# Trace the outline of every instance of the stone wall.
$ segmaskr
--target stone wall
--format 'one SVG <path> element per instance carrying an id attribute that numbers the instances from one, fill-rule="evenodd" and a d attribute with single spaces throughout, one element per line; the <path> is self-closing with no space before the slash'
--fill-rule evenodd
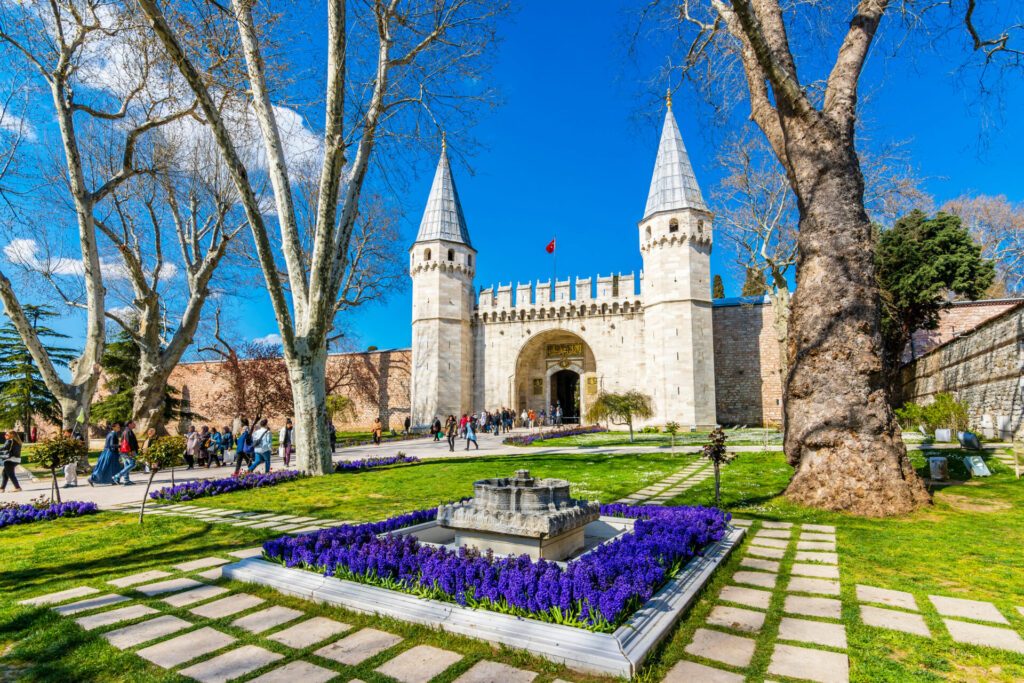
<path id="1" fill-rule="evenodd" d="M 900 377 L 900 396 L 905 401 L 926 404 L 939 392 L 949 392 L 968 405 L 972 427 L 991 437 L 1014 438 L 1021 433 L 1024 404 L 1022 389 L 1024 382 L 1024 303 L 1018 302 L 1002 314 L 988 320 L 971 332 L 942 344 L 902 369 Z"/>
<path id="2" fill-rule="evenodd" d="M 751 303 L 749 299 L 726 299 L 714 301 L 713 316 L 714 357 L 717 415 L 719 423 L 726 425 L 779 425 L 782 418 L 782 391 L 779 369 L 780 352 L 772 325 L 773 311 L 770 303 Z"/>
<path id="3" fill-rule="evenodd" d="M 912 335 L 912 340 L 903 351 L 902 362 L 907 363 L 927 353 L 933 349 L 953 339 L 968 333 L 977 328 L 985 322 L 1004 313 L 1020 304 L 1024 299 L 997 299 L 995 300 L 965 301 L 953 302 L 952 306 L 941 312 L 937 328 L 933 330 L 918 330 Z"/>

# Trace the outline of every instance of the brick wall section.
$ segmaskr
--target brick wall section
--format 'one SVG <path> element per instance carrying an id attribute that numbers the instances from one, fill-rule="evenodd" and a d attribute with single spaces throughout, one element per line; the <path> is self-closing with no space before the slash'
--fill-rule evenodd
<path id="1" fill-rule="evenodd" d="M 903 400 L 926 404 L 939 392 L 949 392 L 968 404 L 972 426 L 990 437 L 1015 438 L 1022 431 L 1024 364 L 1024 302 L 1014 305 L 1000 315 L 989 319 L 972 332 L 951 340 L 903 367 L 900 378 L 900 394 Z"/>
<path id="2" fill-rule="evenodd" d="M 990 320 L 1017 306 L 1024 300 L 1020 299 L 1001 299 L 994 300 L 955 302 L 952 307 L 941 312 L 938 328 L 934 330 L 919 330 L 913 334 L 913 354 L 909 343 L 903 354 L 902 362 L 906 363 L 957 337 L 964 335 Z"/>
<path id="3" fill-rule="evenodd" d="M 331 355 L 327 363 L 357 362 L 363 364 L 374 381 L 366 393 L 356 393 L 351 396 L 355 404 L 354 416 L 344 419 L 336 418 L 335 423 L 339 430 L 359 430 L 369 428 L 378 416 L 386 427 L 401 430 L 409 409 L 411 353 L 409 349 Z M 181 363 L 172 373 L 169 382 L 181 392 L 180 396 L 188 399 L 190 409 L 205 417 L 199 423 L 221 426 L 231 424 L 235 416 L 220 414 L 211 407 L 211 402 L 224 388 L 224 378 L 216 372 L 216 363 L 210 362 Z M 271 425 L 281 425 L 286 415 L 268 415 Z M 172 424 L 167 426 L 172 433 L 178 425 Z"/>
<path id="4" fill-rule="evenodd" d="M 772 305 L 766 304 L 716 305 L 713 310 L 713 329 L 717 419 L 723 425 L 776 425 L 781 423 L 781 383 L 779 377 L 779 350 L 772 325 Z"/>

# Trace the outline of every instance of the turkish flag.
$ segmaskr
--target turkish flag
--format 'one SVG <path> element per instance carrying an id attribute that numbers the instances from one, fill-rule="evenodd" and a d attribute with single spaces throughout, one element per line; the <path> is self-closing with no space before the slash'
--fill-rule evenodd
<path id="1" fill-rule="evenodd" d="M 552 254 L 554 253 L 556 245 L 555 239 L 553 239 L 546 245 L 545 249 L 547 253 Z"/>

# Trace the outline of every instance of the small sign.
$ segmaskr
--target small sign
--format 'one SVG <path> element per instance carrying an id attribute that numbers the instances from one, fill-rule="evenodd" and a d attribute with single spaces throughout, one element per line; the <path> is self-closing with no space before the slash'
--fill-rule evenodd
<path id="1" fill-rule="evenodd" d="M 972 476 L 983 477 L 991 476 L 991 473 L 981 456 L 975 455 L 967 456 L 962 460 L 968 468 Z"/>
<path id="2" fill-rule="evenodd" d="M 588 396 L 595 396 L 598 392 L 598 378 L 595 376 L 591 376 L 586 378 L 586 392 Z"/>
<path id="3" fill-rule="evenodd" d="M 539 378 L 532 379 L 532 395 L 543 395 L 543 379 Z"/>

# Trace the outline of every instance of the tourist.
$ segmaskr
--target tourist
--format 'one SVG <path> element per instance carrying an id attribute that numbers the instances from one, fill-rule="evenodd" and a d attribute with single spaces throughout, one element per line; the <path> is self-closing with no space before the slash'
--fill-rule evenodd
<path id="1" fill-rule="evenodd" d="M 556 421 L 556 425 L 562 426 L 563 422 L 563 411 L 560 402 L 556 406 L 555 411 Z"/>
<path id="2" fill-rule="evenodd" d="M 477 437 L 475 431 L 475 420 L 468 420 L 465 427 L 466 451 L 470 450 L 470 442 L 479 450 L 479 446 L 477 442 Z"/>
<path id="3" fill-rule="evenodd" d="M 250 465 L 254 462 L 254 446 L 248 420 L 243 418 L 240 422 L 241 424 L 241 431 L 236 442 L 236 449 L 235 468 L 234 475 L 237 476 L 243 463 L 244 462 Z"/>
<path id="4" fill-rule="evenodd" d="M 526 408 L 523 408 L 520 417 L 520 427 L 529 427 L 529 413 Z"/>
<path id="5" fill-rule="evenodd" d="M 16 476 L 16 467 L 21 463 L 21 442 L 16 432 L 12 431 L 8 431 L 5 435 L 6 440 L 0 448 L 0 462 L 2 462 L 2 479 L 0 479 L 0 493 L 5 492 L 8 482 L 12 484 L 15 492 L 21 492 L 20 485 Z"/>
<path id="6" fill-rule="evenodd" d="M 118 454 L 120 443 L 121 424 L 116 422 L 110 427 L 105 439 L 105 445 L 89 478 L 90 487 L 96 484 L 113 484 L 115 476 L 121 468 Z"/>
<path id="7" fill-rule="evenodd" d="M 329 439 L 332 455 L 335 451 L 337 446 L 337 431 L 336 427 L 333 422 L 329 420 L 328 425 Z"/>
<path id="8" fill-rule="evenodd" d="M 442 426 L 439 418 L 435 416 L 431 425 L 431 431 L 434 437 L 434 441 L 436 442 L 440 441 L 440 439 L 442 432 Z M 447 421 L 444 429 L 447 431 Z M 450 419 L 455 419 L 451 416 L 449 416 Z"/>
<path id="9" fill-rule="evenodd" d="M 199 452 L 200 437 L 194 425 L 190 425 L 187 431 L 186 438 L 186 449 L 184 455 L 188 471 L 193 469 Z"/>
<path id="10" fill-rule="evenodd" d="M 113 478 L 113 483 L 121 485 L 132 485 L 130 478 L 130 473 L 135 466 L 139 448 L 137 438 L 134 432 L 135 423 L 132 420 L 126 423 L 119 446 L 119 451 L 122 457 L 122 469 L 117 472 Z"/>
<path id="11" fill-rule="evenodd" d="M 76 461 L 66 464 L 63 468 L 65 482 L 62 488 L 70 488 L 77 487 L 77 472 L 78 462 Z M 76 439 L 71 429 L 63 429 L 63 437 L 66 439 Z"/>
<path id="12" fill-rule="evenodd" d="M 408 416 L 406 416 L 403 423 L 404 425 L 404 435 L 408 436 L 410 432 L 411 422 L 411 418 Z"/>
<path id="13" fill-rule="evenodd" d="M 380 417 L 375 419 L 375 421 L 372 430 L 372 435 L 373 443 L 378 446 L 381 444 L 382 425 Z"/>
<path id="14" fill-rule="evenodd" d="M 293 425 L 290 418 L 286 420 L 285 426 L 279 431 L 279 454 L 286 468 L 290 465 L 291 455 L 293 451 Z"/>
<path id="15" fill-rule="evenodd" d="M 465 435 L 466 424 L 468 419 L 467 414 L 463 413 L 459 421 L 459 438 L 463 438 Z"/>
<path id="16" fill-rule="evenodd" d="M 444 431 L 450 452 L 454 452 L 454 447 L 458 432 L 458 422 L 454 415 L 450 414 L 445 421 Z"/>
<path id="17" fill-rule="evenodd" d="M 259 421 L 259 425 L 254 431 L 251 437 L 254 451 L 254 459 L 248 470 L 249 472 L 253 472 L 261 462 L 264 464 L 264 472 L 269 472 L 271 463 L 272 439 L 272 433 L 268 426 L 268 422 L 265 418 Z"/>
<path id="18" fill-rule="evenodd" d="M 224 426 L 219 434 L 215 434 L 215 440 L 217 453 L 221 460 L 222 464 L 228 464 L 228 458 L 236 459 L 235 451 L 234 438 L 230 426 Z"/>

